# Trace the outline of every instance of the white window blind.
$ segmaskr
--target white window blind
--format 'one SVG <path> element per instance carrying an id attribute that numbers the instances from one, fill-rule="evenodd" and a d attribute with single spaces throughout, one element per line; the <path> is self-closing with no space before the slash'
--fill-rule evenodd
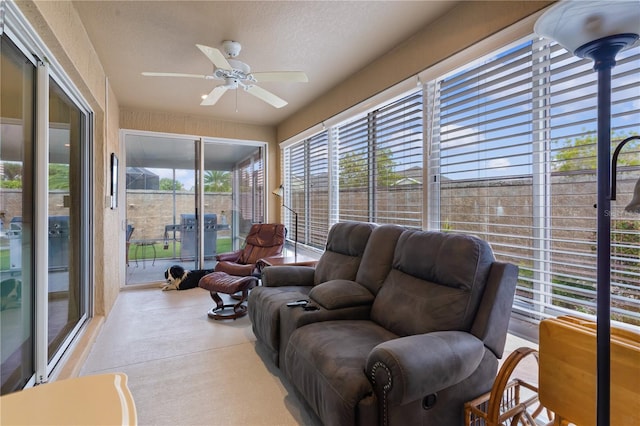
<path id="1" fill-rule="evenodd" d="M 330 207 L 329 196 L 329 143 L 328 132 L 325 131 L 285 149 L 285 205 L 292 210 L 284 209 L 285 221 L 288 231 L 288 238 L 294 240 L 296 235 L 294 211 L 298 216 L 298 243 L 323 250 L 330 225 L 329 216 Z"/>
<path id="2" fill-rule="evenodd" d="M 341 221 L 359 221 L 366 222 L 372 220 L 369 214 L 370 208 L 370 198 L 369 183 L 370 179 L 369 146 L 369 129 L 368 116 L 364 116 L 338 127 L 337 131 L 338 145 L 338 171 L 339 177 L 338 182 L 339 216 Z"/>
<path id="3" fill-rule="evenodd" d="M 463 68 L 431 84 L 432 91 L 424 90 L 434 111 L 430 125 L 433 147 L 430 158 L 431 189 L 431 223 L 442 230 L 472 233 L 490 242 L 498 259 L 519 265 L 520 273 L 514 311 L 534 320 L 561 313 L 595 313 L 596 259 L 596 221 L 595 138 L 597 122 L 597 77 L 591 61 L 578 59 L 553 43 L 534 39 L 494 54 L 483 61 Z M 618 179 L 618 201 L 612 203 L 612 319 L 627 323 L 640 325 L 640 218 L 622 210 L 630 199 L 635 181 L 640 175 L 640 144 L 628 144 L 620 157 Z M 622 138 L 640 132 L 640 47 L 621 53 L 612 74 L 612 149 Z"/>
<path id="4" fill-rule="evenodd" d="M 308 140 L 308 164 L 309 176 L 306 182 L 305 192 L 307 195 L 306 200 L 307 204 L 305 210 L 307 213 L 304 240 L 307 245 L 317 248 L 324 248 L 330 224 L 329 213 L 330 209 L 329 186 L 330 173 L 329 172 L 329 145 L 328 132 L 325 131 L 320 134 L 313 137 Z"/>
<path id="5" fill-rule="evenodd" d="M 253 174 L 254 178 L 253 193 L 254 219 L 257 222 L 264 222 L 265 202 L 265 186 L 264 163 L 264 158 L 262 154 L 262 148 L 260 148 L 253 157 Z"/>
<path id="6" fill-rule="evenodd" d="M 391 223 L 420 228 L 422 224 L 422 194 L 423 112 L 421 92 L 416 92 L 379 108 L 364 116 L 339 126 L 337 130 L 338 147 L 339 217 L 341 221 L 350 220 Z"/>
<path id="7" fill-rule="evenodd" d="M 264 220 L 264 173 L 262 153 L 262 149 L 258 149 L 257 152 L 238 164 L 234 170 L 234 178 L 237 184 L 237 197 L 235 201 L 239 221 L 238 225 L 240 235 L 247 235 L 253 223 L 262 223 Z"/>

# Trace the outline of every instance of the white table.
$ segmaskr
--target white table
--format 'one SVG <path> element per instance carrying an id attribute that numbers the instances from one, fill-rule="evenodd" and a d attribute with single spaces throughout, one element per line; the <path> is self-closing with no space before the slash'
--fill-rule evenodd
<path id="1" fill-rule="evenodd" d="M 48 383 L 19 391 L 0 397 L 0 425 L 114 425 L 137 425 L 137 415 L 134 401 L 127 384 L 127 376 L 122 373 L 113 373 L 80 377 Z"/>

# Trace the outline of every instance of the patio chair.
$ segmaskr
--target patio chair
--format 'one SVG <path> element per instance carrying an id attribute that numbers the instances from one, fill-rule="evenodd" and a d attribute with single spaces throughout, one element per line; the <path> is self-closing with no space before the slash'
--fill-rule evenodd
<path id="1" fill-rule="evenodd" d="M 131 237 L 135 229 L 131 224 L 127 224 L 126 239 L 126 264 L 128 267 L 129 263 L 129 253 L 131 242 Z"/>

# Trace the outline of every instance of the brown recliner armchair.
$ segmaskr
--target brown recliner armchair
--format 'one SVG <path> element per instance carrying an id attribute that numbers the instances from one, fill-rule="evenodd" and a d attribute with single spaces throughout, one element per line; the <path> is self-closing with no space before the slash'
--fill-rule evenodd
<path id="1" fill-rule="evenodd" d="M 244 248 L 233 252 L 224 253 L 216 256 L 217 264 L 213 272 L 206 275 L 198 282 L 199 287 L 208 290 L 216 305 L 208 313 L 209 317 L 217 320 L 226 319 L 237 319 L 247 314 L 247 307 L 242 303 L 247 299 L 249 290 L 257 285 L 259 274 L 256 263 L 259 259 L 281 255 L 285 243 L 286 229 L 283 224 L 253 224 L 247 236 Z M 218 293 L 226 293 L 239 302 L 226 305 Z M 227 308 L 233 308 L 232 312 L 226 313 Z"/>
<path id="2" fill-rule="evenodd" d="M 286 235 L 286 227 L 282 224 L 269 224 L 253 224 L 246 238 L 244 248 L 233 252 L 223 253 L 216 256 L 217 264 L 215 267 L 215 272 L 224 272 L 230 275 L 237 276 L 247 276 L 257 274 L 256 262 L 262 258 L 281 255 L 284 247 Z"/>

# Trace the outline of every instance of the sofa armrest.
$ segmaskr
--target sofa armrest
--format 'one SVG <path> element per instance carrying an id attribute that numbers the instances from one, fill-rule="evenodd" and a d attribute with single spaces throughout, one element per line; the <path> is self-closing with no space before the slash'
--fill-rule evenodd
<path id="1" fill-rule="evenodd" d="M 262 271 L 262 285 L 269 287 L 292 286 L 313 286 L 314 282 L 315 268 L 307 266 L 267 266 Z"/>
<path id="2" fill-rule="evenodd" d="M 374 300 L 374 295 L 365 287 L 354 281 L 338 279 L 316 285 L 310 290 L 309 297 L 326 309 L 330 310 L 351 307 L 366 305 L 371 305 Z"/>
<path id="3" fill-rule="evenodd" d="M 403 337 L 379 344 L 370 353 L 367 360 L 366 373 L 373 386 L 378 398 L 387 399 L 382 404 L 402 405 L 422 398 L 460 382 L 472 374 L 479 365 L 483 357 L 485 350 L 483 342 L 468 332 L 454 331 L 444 331 Z"/>
<path id="4" fill-rule="evenodd" d="M 483 341 L 486 346 L 500 359 L 503 354 L 512 308 L 518 276 L 518 267 L 512 264 L 497 262 L 493 262 L 487 281 L 482 300 L 479 306 L 474 323 L 470 332 Z"/>

